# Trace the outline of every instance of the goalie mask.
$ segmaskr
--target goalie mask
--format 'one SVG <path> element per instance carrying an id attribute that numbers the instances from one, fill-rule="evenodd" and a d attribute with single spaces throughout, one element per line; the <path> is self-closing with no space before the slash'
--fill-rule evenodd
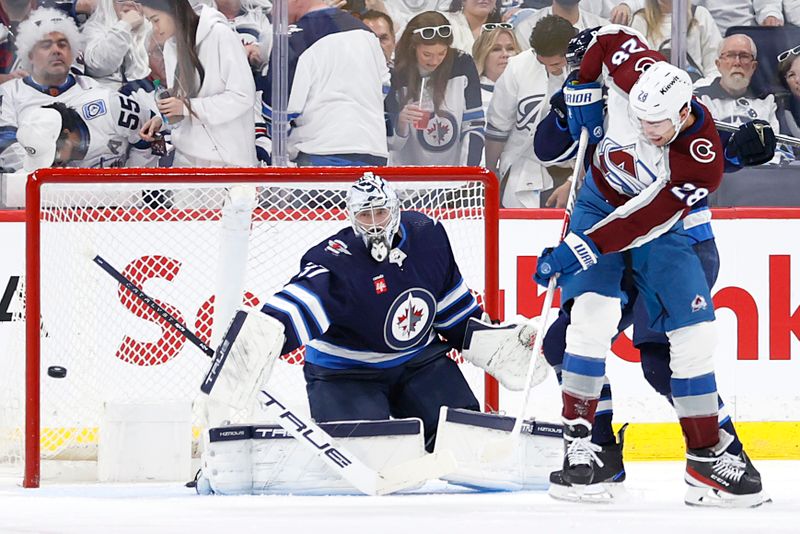
<path id="1" fill-rule="evenodd" d="M 384 179 L 367 171 L 350 189 L 347 195 L 347 206 L 349 219 L 356 235 L 361 236 L 373 259 L 379 262 L 384 261 L 388 256 L 391 249 L 392 241 L 399 228 L 400 220 L 400 209 L 399 202 L 396 192 Z"/>

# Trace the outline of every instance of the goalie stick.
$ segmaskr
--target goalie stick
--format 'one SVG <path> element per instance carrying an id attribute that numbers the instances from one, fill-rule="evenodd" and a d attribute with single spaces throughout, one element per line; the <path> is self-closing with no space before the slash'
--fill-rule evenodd
<path id="1" fill-rule="evenodd" d="M 337 444 L 332 437 L 313 422 L 310 417 L 292 411 L 271 392 L 262 387 L 259 402 L 267 413 L 273 415 L 279 425 L 326 463 L 335 472 L 364 494 L 371 495 L 384 495 L 417 485 L 427 480 L 438 478 L 455 470 L 457 466 L 454 455 L 450 451 L 425 455 L 379 472 L 369 467 L 349 451 Z M 211 348 L 153 299 L 98 254 L 92 260 L 108 274 L 208 356 L 213 358 L 216 354 Z"/>
<path id="2" fill-rule="evenodd" d="M 534 386 L 542 381 L 534 382 L 533 378 L 536 365 L 536 356 L 541 351 L 543 340 L 548 324 L 548 320 L 557 283 L 558 275 L 554 275 L 549 281 L 541 313 L 541 322 L 535 338 L 531 360 L 528 367 L 523 398 L 510 435 L 501 439 L 487 443 L 482 452 L 482 460 L 489 462 L 496 461 L 510 454 L 518 444 L 531 392 Z M 568 232 L 572 213 L 575 204 L 579 178 L 589 139 L 589 133 L 587 127 L 582 127 L 576 157 L 575 167 L 571 179 L 572 181 L 565 209 L 559 243 L 563 241 Z"/>

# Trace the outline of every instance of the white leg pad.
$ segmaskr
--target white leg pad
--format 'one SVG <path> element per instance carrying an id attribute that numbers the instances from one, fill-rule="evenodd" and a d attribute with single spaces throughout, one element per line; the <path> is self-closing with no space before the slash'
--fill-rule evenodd
<path id="1" fill-rule="evenodd" d="M 507 439 L 514 425 L 514 418 L 505 416 L 441 407 L 435 450 L 436 453 L 450 452 L 456 457 L 457 469 L 441 478 L 451 483 L 479 489 L 512 491 L 530 489 L 547 489 L 550 472 L 560 469 L 563 459 L 563 425 L 529 420 L 523 423 L 520 438 L 514 451 L 495 460 L 484 460 L 483 450 L 491 441 Z"/>
<path id="2" fill-rule="evenodd" d="M 498 325 L 472 318 L 467 322 L 462 353 L 464 359 L 481 368 L 493 376 L 506 388 L 512 391 L 520 391 L 524 389 L 529 364 L 532 356 L 536 359 L 532 384 L 542 383 L 547 376 L 549 368 L 540 350 L 537 355 L 533 355 L 533 345 L 541 323 L 538 317 L 529 320 L 520 316 L 518 321 Z"/>
<path id="3" fill-rule="evenodd" d="M 566 340 L 566 351 L 572 354 L 588 357 L 604 358 L 610 349 L 612 339 L 616 335 L 619 322 L 621 318 L 621 301 L 617 298 L 609 297 L 594 293 L 585 293 L 575 298 L 570 314 L 571 322 L 567 329 Z"/>
<path id="4" fill-rule="evenodd" d="M 279 425 L 258 425 L 230 426 L 209 429 L 207 434 L 208 442 L 203 457 L 202 478 L 214 494 L 273 494 L 318 495 L 355 494 L 360 493 L 310 450 L 302 445 Z M 422 424 L 418 418 L 384 421 L 350 421 L 322 424 L 321 428 L 363 461 L 370 468 L 382 472 L 429 455 L 425 452 Z"/>
<path id="5" fill-rule="evenodd" d="M 237 311 L 216 351 L 210 368 L 201 386 L 201 391 L 208 396 L 208 403 L 210 407 L 226 406 L 234 410 L 242 410 L 251 405 L 255 399 L 257 388 L 268 380 L 275 361 L 280 354 L 285 340 L 283 324 L 278 320 L 255 309 L 242 309 Z M 216 422 L 212 417 L 212 424 Z"/>
<path id="6" fill-rule="evenodd" d="M 668 332 L 667 335 L 670 342 L 670 366 L 674 378 L 688 378 L 700 376 L 713 372 L 714 368 L 713 361 L 713 354 L 716 343 L 716 331 L 713 320 L 692 325 Z"/>

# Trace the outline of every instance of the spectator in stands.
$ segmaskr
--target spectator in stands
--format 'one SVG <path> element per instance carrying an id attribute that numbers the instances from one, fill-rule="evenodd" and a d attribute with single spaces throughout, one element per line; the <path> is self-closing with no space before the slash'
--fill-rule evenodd
<path id="1" fill-rule="evenodd" d="M 149 58 L 147 50 L 151 27 L 142 14 L 141 6 L 133 1 L 105 0 L 97 0 L 97 8 L 81 29 L 85 43 L 83 58 L 86 75 L 93 77 L 101 83 L 115 89 L 130 80 L 146 78 L 150 72 Z"/>
<path id="2" fill-rule="evenodd" d="M 32 110 L 59 102 L 63 103 L 80 112 L 80 122 L 85 126 L 75 129 L 83 134 L 73 138 L 76 149 L 69 160 L 81 160 L 79 166 L 94 167 L 122 166 L 126 161 L 128 144 L 137 144 L 137 131 L 142 122 L 151 116 L 150 105 L 153 96 L 144 95 L 142 87 L 126 87 L 118 93 L 100 85 L 91 78 L 70 73 L 75 51 L 80 49 L 80 34 L 73 20 L 62 12 L 51 8 L 39 8 L 31 13 L 27 19 L 19 25 L 16 42 L 24 70 L 31 72 L 30 76 L 14 79 L 0 86 L 0 167 L 17 171 L 23 166 L 23 156 L 39 153 L 31 142 L 24 148 L 17 139 L 18 128 L 28 121 L 25 117 Z M 150 149 L 149 145 L 140 142 L 135 149 L 145 151 Z"/>
<path id="3" fill-rule="evenodd" d="M 215 0 L 213 6 L 224 15 L 230 25 L 239 36 L 246 51 L 249 62 L 254 70 L 261 70 L 264 66 L 270 52 L 272 43 L 272 26 L 265 12 L 268 4 L 263 0 Z"/>
<path id="4" fill-rule="evenodd" d="M 725 36 L 729 27 L 736 26 L 782 26 L 784 22 L 782 11 L 782 3 L 786 0 L 696 0 L 695 3 L 708 9 L 720 30 L 721 35 Z"/>
<path id="5" fill-rule="evenodd" d="M 533 11 L 529 16 L 515 23 L 515 31 L 518 40 L 525 50 L 529 47 L 532 31 L 534 27 L 540 19 L 548 15 L 556 15 L 565 19 L 580 32 L 586 29 L 609 24 L 608 20 L 586 10 L 579 5 L 580 0 L 554 0 L 552 6 Z"/>
<path id="6" fill-rule="evenodd" d="M 770 94 L 760 96 L 751 86 L 751 80 L 758 63 L 756 45 L 749 36 L 742 34 L 735 34 L 722 39 L 716 65 L 719 72 L 718 76 L 699 80 L 695 85 L 695 94 L 710 110 L 715 119 L 728 123 L 738 125 L 754 119 L 767 120 L 775 131 L 779 129 L 774 96 Z"/>
<path id="7" fill-rule="evenodd" d="M 322 0 L 294 0 L 288 4 L 289 23 L 296 25 L 297 31 L 291 33 L 289 40 L 288 77 L 290 81 L 288 111 L 292 126 L 288 143 L 289 157 L 299 165 L 329 165 L 342 166 L 365 165 L 386 165 L 388 154 L 384 113 L 384 87 L 388 87 L 389 75 L 385 57 L 377 37 L 365 24 L 346 12 L 329 6 Z M 258 80 L 258 88 L 262 90 L 267 120 L 271 127 L 272 99 L 272 68 L 266 77 Z"/>
<path id="8" fill-rule="evenodd" d="M 582 9 L 606 19 L 615 24 L 629 25 L 632 19 L 632 15 L 636 12 L 644 8 L 644 0 L 582 0 L 581 4 Z"/>
<path id="9" fill-rule="evenodd" d="M 188 0 L 140 0 L 144 14 L 152 25 L 155 38 L 164 50 L 165 67 L 170 96 L 158 102 L 159 112 L 170 122 L 166 126 L 158 115 L 149 120 L 142 129 L 142 137 L 149 141 L 165 126 L 170 127 L 172 144 L 175 148 L 174 167 L 247 167 L 256 165 L 253 105 L 255 98 L 254 82 L 244 49 L 237 35 L 231 30 L 225 17 L 215 9 L 204 5 L 196 14 Z"/>
<path id="10" fill-rule="evenodd" d="M 790 92 L 789 96 L 781 106 L 778 112 L 780 132 L 800 139 L 800 44 L 798 46 L 783 52 L 778 56 L 779 64 L 779 74 L 782 82 Z"/>
<path id="11" fill-rule="evenodd" d="M 471 56 L 453 48 L 452 27 L 441 13 L 430 11 L 418 15 L 410 20 L 396 50 L 396 64 L 386 106 L 394 126 L 389 139 L 391 163 L 397 165 L 478 165 L 483 157 L 485 120 L 482 106 L 479 76 Z"/>
<path id="12" fill-rule="evenodd" d="M 27 72 L 20 68 L 21 58 L 17 57 L 15 42 L 19 24 L 27 18 L 31 11 L 38 7 L 51 7 L 59 10 L 77 22 L 76 17 L 90 14 L 94 8 L 94 0 L 0 0 L 0 83 L 16 78 L 27 76 Z"/>
<path id="13" fill-rule="evenodd" d="M 484 113 L 488 107 L 494 88 L 495 83 L 507 67 L 509 59 L 519 53 L 521 49 L 513 31 L 509 28 L 499 27 L 489 31 L 484 31 L 474 43 L 472 53 L 480 78 Z"/>
<path id="14" fill-rule="evenodd" d="M 479 37 L 484 29 L 494 29 L 490 24 L 496 24 L 501 22 L 500 12 L 496 0 L 452 0 L 448 10 L 444 13 L 453 28 L 453 47 L 471 55 L 475 40 Z"/>
<path id="15" fill-rule="evenodd" d="M 374 10 L 367 10 L 361 17 L 362 21 L 375 33 L 379 40 L 382 49 L 386 58 L 387 66 L 391 69 L 394 63 L 394 53 L 396 46 L 396 37 L 393 20 L 389 15 L 384 12 L 372 9 Z"/>
<path id="16" fill-rule="evenodd" d="M 578 31 L 567 21 L 551 14 L 540 19 L 532 33 L 530 44 L 534 50 L 521 53 L 511 58 L 505 71 L 497 81 L 487 114 L 486 164 L 502 181 L 502 206 L 508 207 L 540 208 L 540 194 L 553 186 L 553 180 L 547 170 L 536 158 L 531 148 L 537 125 L 550 109 L 549 101 L 551 96 L 560 90 L 566 76 L 566 60 L 565 55 L 569 41 Z"/>
<path id="17" fill-rule="evenodd" d="M 423 12 L 436 10 L 443 11 L 447 10 L 450 5 L 452 0 L 364 0 L 367 8 L 385 12 L 392 18 L 397 36 L 402 36 L 405 27 L 409 20 L 415 16 Z"/>
<path id="18" fill-rule="evenodd" d="M 716 24 L 708 10 L 702 6 L 692 6 L 689 1 L 688 26 L 685 46 L 687 53 L 687 70 L 695 81 L 701 78 L 717 75 L 716 59 L 722 37 Z M 639 31 L 646 37 L 648 45 L 653 49 L 661 52 L 668 58 L 670 57 L 671 41 L 673 0 L 646 0 L 645 8 L 637 12 L 634 16 L 631 27 Z"/>

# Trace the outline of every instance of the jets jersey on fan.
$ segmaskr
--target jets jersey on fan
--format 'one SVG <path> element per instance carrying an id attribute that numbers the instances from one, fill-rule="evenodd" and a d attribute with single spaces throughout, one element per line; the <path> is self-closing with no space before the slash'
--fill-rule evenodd
<path id="1" fill-rule="evenodd" d="M 436 114 L 431 116 L 427 126 L 421 130 L 411 127 L 407 137 L 402 137 L 393 131 L 389 137 L 390 165 L 479 165 L 483 156 L 485 129 L 485 115 L 483 110 L 479 76 L 472 57 L 461 52 L 457 52 L 445 91 L 444 101 Z M 414 95 L 409 99 L 406 83 L 395 70 L 392 76 L 391 88 L 387 97 L 386 108 L 390 118 L 396 124 L 399 113 L 408 101 L 418 102 L 419 97 Z"/>
<path id="2" fill-rule="evenodd" d="M 480 316 L 482 312 L 459 272 L 445 231 L 442 225 L 417 212 L 403 212 L 395 247 L 387 260 L 379 263 L 372 259 L 363 241 L 349 226 L 310 249 L 301 259 L 301 270 L 283 289 L 268 300 L 261 310 L 284 323 L 287 338 L 283 350 L 284 354 L 306 344 L 306 361 L 328 368 L 341 369 L 370 366 L 382 368 L 397 366 L 429 350 L 443 349 L 437 334 L 444 336 L 449 345 L 460 349 L 467 318 Z"/>
<path id="3" fill-rule="evenodd" d="M 155 166 L 158 157 L 151 154 L 150 145 L 140 139 L 138 132 L 144 122 L 152 116 L 155 105 L 152 95 L 152 85 L 145 81 L 132 82 L 124 86 L 117 92 L 101 86 L 91 78 L 69 74 L 64 84 L 56 87 L 40 86 L 30 76 L 0 85 L 0 167 L 16 170 L 21 169 L 24 150 L 15 139 L 20 116 L 27 110 L 60 101 L 76 110 L 84 121 L 88 130 L 86 155 L 83 160 L 71 162 L 69 166 L 82 167 L 120 167 L 124 166 L 137 167 Z"/>
<path id="4" fill-rule="evenodd" d="M 648 64 L 665 60 L 661 54 L 649 49 L 641 35 L 630 28 L 610 24 L 600 29 L 588 48 L 580 66 L 579 81 L 584 82 L 599 80 L 608 88 L 607 109 L 604 138 L 592 149 L 591 172 L 598 189 L 616 210 L 586 232 L 602 253 L 625 250 L 649 242 L 668 231 L 719 186 L 725 164 L 721 141 L 708 108 L 694 98 L 691 103 L 696 122 L 666 147 L 657 147 L 646 141 L 638 123 L 628 112 L 628 93 Z M 574 153 L 575 145 L 569 135 L 562 131 L 560 136 L 551 121 L 549 129 L 540 127 L 535 140 L 536 154 L 547 164 L 566 159 Z"/>

